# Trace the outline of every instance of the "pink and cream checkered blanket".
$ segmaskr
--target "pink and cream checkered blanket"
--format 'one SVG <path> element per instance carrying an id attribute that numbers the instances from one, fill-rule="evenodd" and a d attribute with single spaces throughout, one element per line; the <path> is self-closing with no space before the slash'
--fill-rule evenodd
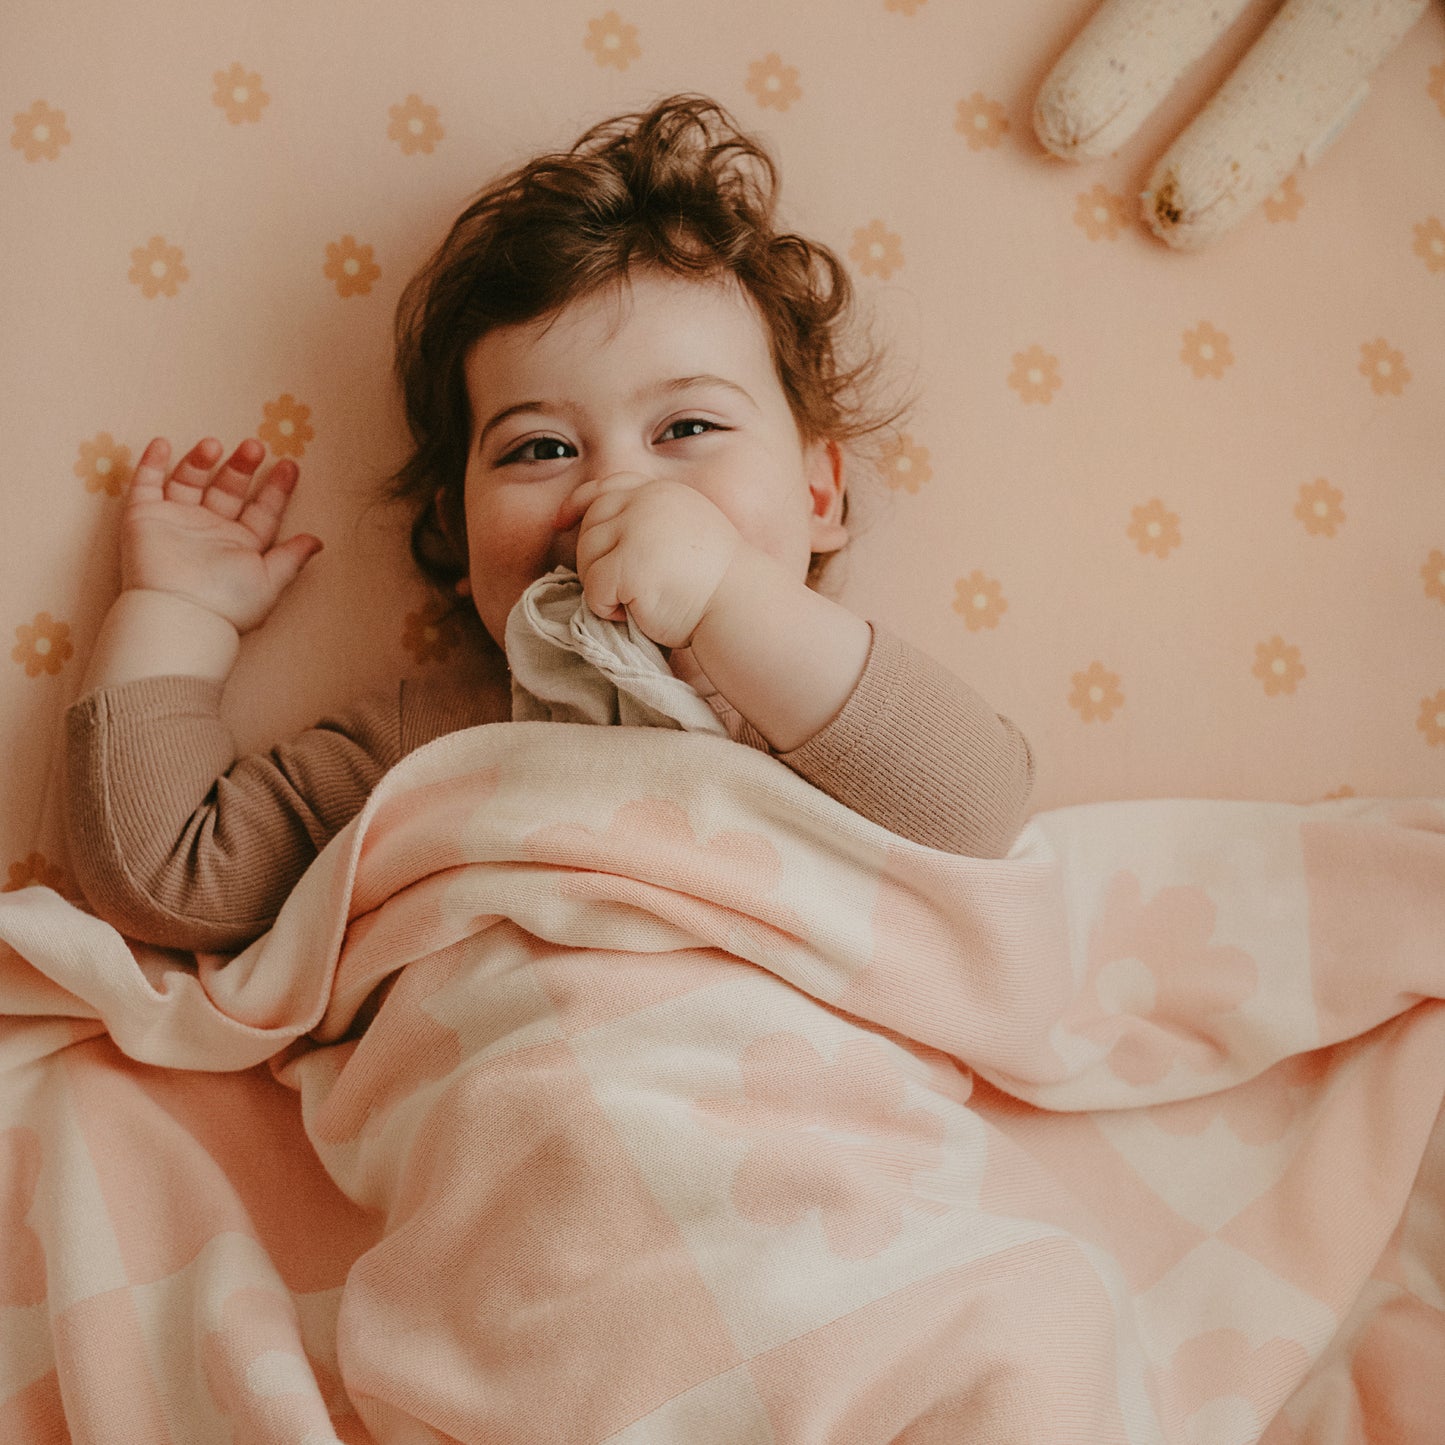
<path id="1" fill-rule="evenodd" d="M 272 930 L 235 959 L 141 949 L 39 886 L 0 900 L 0 1440 L 192 1445 L 214 1442 L 675 1442 L 680 1445 L 1086 1442 L 1438 1442 L 1445 1402 L 1445 800 L 1271 804 L 1170 800 L 1078 806 L 1035 816 L 1006 860 L 966 859 L 907 843 L 850 813 L 762 754 L 706 734 L 518 722 L 451 735 L 406 758 L 305 876 Z"/>

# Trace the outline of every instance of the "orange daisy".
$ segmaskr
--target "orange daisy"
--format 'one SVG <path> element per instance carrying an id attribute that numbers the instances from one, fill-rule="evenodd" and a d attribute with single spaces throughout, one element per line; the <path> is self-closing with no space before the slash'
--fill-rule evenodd
<path id="1" fill-rule="evenodd" d="M 1277 633 L 1268 642 L 1256 644 L 1256 659 L 1252 669 L 1253 674 L 1262 681 L 1267 695 L 1273 696 L 1281 692 L 1294 693 L 1298 683 L 1307 673 L 1300 661 L 1300 648 L 1286 643 Z"/>
<path id="2" fill-rule="evenodd" d="M 1211 377 L 1219 378 L 1234 361 L 1228 337 L 1205 320 L 1195 331 L 1185 331 L 1180 357 L 1193 371 L 1197 378 Z"/>
<path id="3" fill-rule="evenodd" d="M 1009 122 L 1003 105 L 984 96 L 982 92 L 975 91 L 968 99 L 957 101 L 954 129 L 965 136 L 971 150 L 998 147 L 1009 128 Z"/>
<path id="4" fill-rule="evenodd" d="M 1320 478 L 1300 487 L 1299 497 L 1293 510 L 1295 517 L 1303 523 L 1307 532 L 1312 535 L 1334 536 L 1346 515 L 1341 505 L 1342 492 L 1329 484 L 1327 480 Z"/>
<path id="5" fill-rule="evenodd" d="M 361 245 L 348 233 L 338 243 L 326 243 L 327 260 L 323 268 L 324 275 L 334 283 L 340 297 L 369 294 L 373 283 L 382 274 L 373 261 L 373 248 L 369 245 Z"/>
<path id="6" fill-rule="evenodd" d="M 1292 221 L 1297 217 L 1304 204 L 1304 195 L 1300 192 L 1295 174 L 1289 174 L 1277 189 L 1264 200 L 1262 209 L 1268 221 L 1272 223 Z"/>
<path id="7" fill-rule="evenodd" d="M 30 624 L 21 624 L 15 628 L 17 643 L 11 650 L 12 659 L 25 667 L 27 676 L 36 677 L 43 671 L 57 675 L 64 663 L 73 655 L 69 623 L 52 619 L 48 612 L 39 612 Z"/>
<path id="8" fill-rule="evenodd" d="M 112 496 L 121 496 L 131 473 L 129 448 L 116 442 L 108 432 L 102 432 L 90 441 L 80 442 L 79 456 L 73 467 L 74 474 L 84 481 L 88 492 L 104 492 Z"/>
<path id="9" fill-rule="evenodd" d="M 1421 575 L 1425 584 L 1425 592 L 1428 596 L 1445 604 L 1445 553 L 1438 549 L 1433 549 L 1421 569 Z"/>
<path id="10" fill-rule="evenodd" d="M 1008 605 L 1001 592 L 1001 583 L 976 569 L 966 578 L 956 579 L 952 609 L 964 618 L 965 624 L 970 631 L 996 628 Z"/>
<path id="11" fill-rule="evenodd" d="M 247 71 L 240 62 L 234 62 L 228 70 L 215 72 L 213 76 L 214 85 L 213 102 L 225 112 L 227 120 L 235 126 L 247 121 L 259 121 L 262 110 L 271 98 L 261 89 L 261 77 L 257 73 Z"/>
<path id="12" fill-rule="evenodd" d="M 768 54 L 763 60 L 750 63 L 746 87 L 762 107 L 786 111 L 802 94 L 798 81 L 799 72 L 796 67 L 784 65 L 779 55 L 775 52 Z"/>
<path id="13" fill-rule="evenodd" d="M 1052 394 L 1063 384 L 1058 369 L 1058 359 L 1035 344 L 1028 351 L 1013 354 L 1013 369 L 1008 378 L 1008 385 L 1018 391 L 1024 403 L 1040 402 L 1047 404 L 1052 400 Z"/>
<path id="14" fill-rule="evenodd" d="M 1432 747 L 1445 744 L 1445 688 L 1432 696 L 1421 700 L 1421 708 L 1416 721 L 1417 728 L 1423 733 L 1428 744 Z"/>
<path id="15" fill-rule="evenodd" d="M 1145 504 L 1131 508 L 1131 522 L 1126 533 L 1136 544 L 1141 554 L 1151 554 L 1164 559 L 1172 549 L 1181 545 L 1179 517 L 1168 510 L 1160 499 L 1156 498 Z"/>
<path id="16" fill-rule="evenodd" d="M 1431 272 L 1445 271 L 1445 226 L 1439 218 L 1432 216 L 1414 226 L 1414 253 L 1422 259 Z"/>
<path id="17" fill-rule="evenodd" d="M 1371 343 L 1362 344 L 1359 371 L 1369 379 L 1373 390 L 1378 395 L 1401 395 L 1412 374 L 1405 365 L 1402 353 L 1390 347 L 1387 341 L 1381 338 Z"/>
<path id="18" fill-rule="evenodd" d="M 444 660 L 462 641 L 462 624 L 454 606 L 437 595 L 426 599 L 420 608 L 406 614 L 401 645 L 419 663 Z"/>
<path id="19" fill-rule="evenodd" d="M 1129 202 L 1125 196 L 1108 190 L 1103 184 L 1095 184 L 1091 191 L 1079 193 L 1073 220 L 1085 233 L 1090 240 L 1115 239 L 1130 222 Z"/>
<path id="20" fill-rule="evenodd" d="M 927 0 L 885 0 L 885 9 L 895 13 L 900 13 L 906 16 L 913 16 Z"/>
<path id="21" fill-rule="evenodd" d="M 1427 95 L 1436 102 L 1441 114 L 1445 116 L 1445 61 L 1440 64 L 1432 67 L 1430 71 L 1430 81 L 1427 87 Z"/>
<path id="22" fill-rule="evenodd" d="M 612 66 L 624 71 L 632 61 L 640 57 L 642 52 L 637 40 L 637 27 L 623 22 L 615 10 L 609 10 L 605 15 L 588 23 L 588 33 L 583 43 L 599 66 Z"/>
<path id="23" fill-rule="evenodd" d="M 24 859 L 8 865 L 8 881 L 0 887 L 0 892 L 16 891 L 32 885 L 48 887 L 60 894 L 67 895 L 75 891 L 66 872 L 59 865 L 51 863 L 42 853 L 37 851 L 29 853 Z"/>
<path id="24" fill-rule="evenodd" d="M 1078 711 L 1082 720 L 1088 723 L 1095 720 L 1110 721 L 1116 709 L 1122 707 L 1125 699 L 1119 686 L 1120 676 L 1106 669 L 1099 661 L 1092 661 L 1087 670 L 1072 674 L 1073 689 L 1069 698 L 1069 705 Z"/>
<path id="25" fill-rule="evenodd" d="M 43 100 L 36 100 L 28 111 L 14 114 L 11 147 L 22 151 L 27 161 L 59 159 L 61 148 L 72 140 L 66 127 L 64 112 L 50 108 Z"/>
<path id="26" fill-rule="evenodd" d="M 314 438 L 314 431 L 307 422 L 312 409 L 297 401 L 289 392 L 273 401 L 263 404 L 264 419 L 255 433 L 260 440 L 267 444 L 276 456 L 303 456 L 307 443 Z"/>
<path id="27" fill-rule="evenodd" d="M 901 237 L 889 231 L 881 220 L 875 220 L 855 231 L 849 255 L 865 276 L 875 275 L 885 280 L 903 265 Z"/>
<path id="28" fill-rule="evenodd" d="M 389 107 L 390 123 L 387 137 L 397 142 L 406 156 L 420 152 L 431 154 L 436 144 L 445 134 L 438 121 L 437 107 L 424 103 L 416 93 L 408 94 L 404 104 Z"/>
<path id="29" fill-rule="evenodd" d="M 896 446 L 883 457 L 882 462 L 886 482 L 890 489 L 907 491 L 911 494 L 917 493 L 919 487 L 931 479 L 932 473 L 929 461 L 930 451 L 925 447 L 915 444 L 910 434 L 902 433 Z"/>
<path id="30" fill-rule="evenodd" d="M 189 272 L 183 264 L 183 253 L 181 249 L 170 245 L 161 236 L 152 236 L 146 246 L 131 250 L 131 267 L 127 279 L 141 288 L 143 296 L 150 299 L 160 294 L 175 296 L 180 284 L 189 279 Z"/>

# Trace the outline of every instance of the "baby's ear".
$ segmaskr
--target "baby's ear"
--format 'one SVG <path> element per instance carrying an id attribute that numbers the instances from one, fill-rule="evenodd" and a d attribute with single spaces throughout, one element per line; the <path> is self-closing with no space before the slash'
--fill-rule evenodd
<path id="1" fill-rule="evenodd" d="M 465 563 L 467 551 L 466 544 L 465 518 L 460 497 L 445 487 L 438 487 L 433 494 L 431 510 L 440 533 L 450 550 L 461 564 Z"/>
<path id="2" fill-rule="evenodd" d="M 814 554 L 836 551 L 846 545 L 849 539 L 844 520 L 846 489 L 845 464 L 841 446 L 833 440 L 818 440 L 808 445 L 805 454 L 805 472 L 808 482 L 810 505 L 810 549 Z"/>

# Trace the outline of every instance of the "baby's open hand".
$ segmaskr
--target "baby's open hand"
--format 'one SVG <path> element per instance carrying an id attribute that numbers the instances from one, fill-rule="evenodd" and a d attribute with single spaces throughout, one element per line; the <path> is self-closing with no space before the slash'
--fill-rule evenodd
<path id="1" fill-rule="evenodd" d="M 620 622 L 629 614 L 640 630 L 660 647 L 685 648 L 706 614 L 735 554 L 746 544 L 730 520 L 704 494 L 679 482 L 649 478 L 635 473 L 618 473 L 580 486 L 563 505 L 557 521 L 565 528 L 581 517 L 576 566 L 588 607 L 599 617 Z"/>
<path id="2" fill-rule="evenodd" d="M 261 623 L 307 561 L 323 547 L 319 538 L 301 533 L 278 545 L 275 540 L 300 472 L 293 461 L 278 460 L 253 494 L 251 487 L 266 448 L 254 437 L 242 442 L 222 468 L 211 474 L 224 448 L 212 437 L 198 442 L 167 476 L 170 447 L 168 439 L 157 437 L 144 450 L 126 496 L 122 523 L 121 560 L 123 589 L 146 589 L 180 595 L 228 620 L 243 634 Z"/>

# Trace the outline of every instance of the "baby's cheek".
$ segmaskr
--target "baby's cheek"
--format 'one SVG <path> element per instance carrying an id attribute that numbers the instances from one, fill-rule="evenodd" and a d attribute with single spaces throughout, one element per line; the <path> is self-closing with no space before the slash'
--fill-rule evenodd
<path id="1" fill-rule="evenodd" d="M 764 494 L 749 492 L 725 498 L 719 508 L 743 539 L 759 550 L 780 560 L 785 560 L 795 552 L 800 538 L 807 538 L 806 518 L 799 509 L 782 505 L 780 499 Z"/>
<path id="2" fill-rule="evenodd" d="M 555 504 L 549 506 L 545 498 L 539 494 L 510 497 L 487 497 L 476 502 L 468 511 L 468 533 L 473 555 L 491 559 L 494 565 L 503 570 L 511 570 L 528 565 L 528 560 L 545 552 L 554 534 Z"/>

